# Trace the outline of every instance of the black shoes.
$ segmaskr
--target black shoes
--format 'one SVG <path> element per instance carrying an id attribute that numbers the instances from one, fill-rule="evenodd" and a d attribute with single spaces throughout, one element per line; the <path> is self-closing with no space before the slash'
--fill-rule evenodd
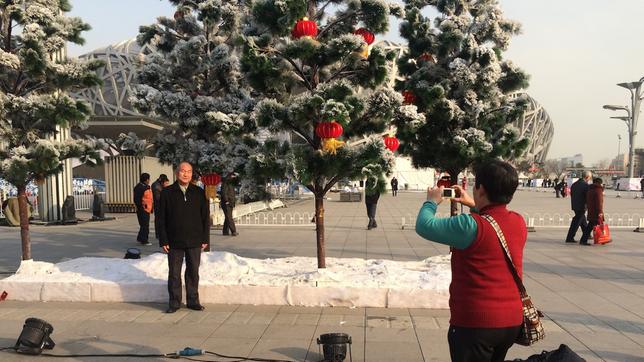
<path id="1" fill-rule="evenodd" d="M 193 310 L 198 311 L 202 311 L 206 308 L 200 304 L 196 304 L 194 305 L 187 305 L 187 308 Z M 180 309 L 177 307 L 168 307 L 168 310 L 167 308 L 166 313 L 170 314 L 174 313 Z"/>
<path id="2" fill-rule="evenodd" d="M 187 305 L 187 308 L 192 309 L 190 310 L 202 311 L 206 308 L 205 307 L 199 304 L 195 304 L 197 305 Z"/>
<path id="3" fill-rule="evenodd" d="M 574 240 L 565 240 L 565 243 L 578 243 Z"/>
<path id="4" fill-rule="evenodd" d="M 590 246 L 591 244 L 587 242 L 581 242 L 578 244 L 585 246 Z"/>

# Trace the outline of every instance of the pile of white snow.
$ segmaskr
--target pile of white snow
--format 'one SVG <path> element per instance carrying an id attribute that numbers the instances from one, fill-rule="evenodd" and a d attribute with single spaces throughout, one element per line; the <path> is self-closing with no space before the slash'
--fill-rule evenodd
<path id="1" fill-rule="evenodd" d="M 316 259 L 308 257 L 294 257 L 275 259 L 260 259 L 244 258 L 228 252 L 209 252 L 202 254 L 200 269 L 200 298 L 202 303 L 270 305 L 331 306 L 434 308 L 448 308 L 448 289 L 451 278 L 449 255 L 432 257 L 421 261 L 404 262 L 387 260 L 367 260 L 355 258 L 326 258 L 327 269 L 318 269 Z M 28 301 L 130 302 L 167 302 L 167 256 L 159 252 L 138 260 L 126 259 L 84 257 L 55 264 L 35 261 L 23 261 L 15 275 L 0 281 L 0 289 L 9 292 L 8 299 Z"/>

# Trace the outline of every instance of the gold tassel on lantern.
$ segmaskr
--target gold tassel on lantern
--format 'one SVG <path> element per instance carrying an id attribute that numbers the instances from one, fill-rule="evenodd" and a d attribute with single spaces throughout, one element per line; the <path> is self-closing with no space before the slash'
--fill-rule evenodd
<path id="1" fill-rule="evenodd" d="M 322 150 L 327 153 L 334 155 L 336 155 L 337 151 L 337 149 L 341 148 L 345 143 L 344 141 L 338 141 L 337 139 L 333 138 L 326 138 L 322 139 Z"/>

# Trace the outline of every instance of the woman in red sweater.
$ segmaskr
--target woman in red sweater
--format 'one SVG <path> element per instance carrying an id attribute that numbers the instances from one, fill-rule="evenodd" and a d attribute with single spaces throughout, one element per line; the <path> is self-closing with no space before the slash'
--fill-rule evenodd
<path id="1" fill-rule="evenodd" d="M 450 324 L 448 339 L 452 361 L 470 361 L 474 362 L 503 361 L 508 350 L 513 344 L 518 335 L 522 321 L 522 305 L 518 290 L 497 235 L 491 224 L 480 215 L 491 215 L 499 225 L 506 239 L 513 260 L 521 277 L 523 252 L 527 237 L 527 229 L 523 217 L 507 208 L 518 185 L 517 171 L 508 163 L 498 160 L 492 160 L 476 168 L 472 199 L 460 186 L 454 186 L 458 196 L 454 200 L 470 208 L 470 213 L 448 218 L 435 218 L 436 207 L 442 202 L 443 187 L 428 189 L 427 198 L 417 218 L 416 230 L 419 235 L 429 240 L 452 246 L 451 264 L 452 276 L 450 287 Z"/>

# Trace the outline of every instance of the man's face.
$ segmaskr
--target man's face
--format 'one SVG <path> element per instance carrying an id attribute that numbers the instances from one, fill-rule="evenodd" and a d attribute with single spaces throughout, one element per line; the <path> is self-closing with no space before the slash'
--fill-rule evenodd
<path id="1" fill-rule="evenodd" d="M 189 184 L 192 178 L 192 167 L 190 164 L 186 163 L 181 163 L 178 168 L 176 176 L 180 183 L 183 185 Z"/>

